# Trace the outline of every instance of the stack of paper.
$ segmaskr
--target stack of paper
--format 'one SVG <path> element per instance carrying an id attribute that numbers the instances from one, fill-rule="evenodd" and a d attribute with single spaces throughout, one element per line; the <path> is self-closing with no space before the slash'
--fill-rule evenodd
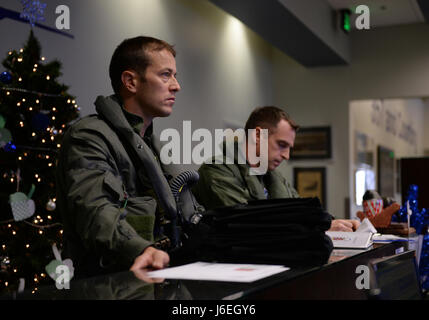
<path id="1" fill-rule="evenodd" d="M 290 269 L 284 266 L 276 265 L 241 264 L 195 262 L 190 264 L 149 272 L 147 275 L 152 278 L 162 278 L 175 279 L 196 280 L 219 281 L 236 282 L 252 282 Z"/>
<path id="2" fill-rule="evenodd" d="M 376 234 L 375 236 L 374 234 L 373 240 L 374 242 L 383 243 L 387 243 L 395 241 L 409 241 L 409 239 L 404 237 L 396 236 L 398 235 L 388 234 Z"/>

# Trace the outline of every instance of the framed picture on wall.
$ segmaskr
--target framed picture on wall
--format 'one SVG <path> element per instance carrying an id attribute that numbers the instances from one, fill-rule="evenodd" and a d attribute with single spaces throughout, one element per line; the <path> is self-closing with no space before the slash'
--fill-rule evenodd
<path id="1" fill-rule="evenodd" d="M 290 160 L 308 159 L 322 159 L 331 158 L 331 127 L 327 126 L 321 127 L 303 127 L 299 129 L 296 135 L 294 146 L 291 151 Z"/>
<path id="2" fill-rule="evenodd" d="M 380 195 L 384 197 L 394 197 L 395 173 L 395 156 L 393 150 L 384 147 L 379 145 L 377 149 L 378 160 L 377 165 L 378 172 L 377 177 L 377 188 Z"/>
<path id="3" fill-rule="evenodd" d="M 297 191 L 301 197 L 318 197 L 321 202 L 323 207 L 326 209 L 326 167 L 294 167 L 294 187 Z"/>

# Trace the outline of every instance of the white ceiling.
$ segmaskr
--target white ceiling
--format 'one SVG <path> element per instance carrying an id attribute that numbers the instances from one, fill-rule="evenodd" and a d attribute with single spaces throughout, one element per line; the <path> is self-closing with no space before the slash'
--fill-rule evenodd
<path id="1" fill-rule="evenodd" d="M 327 0 L 331 7 L 336 10 L 348 8 L 354 13 L 357 6 L 363 4 L 367 5 L 370 10 L 370 28 L 419 23 L 424 23 L 425 21 L 424 17 L 416 0 L 337 0 Z M 352 28 L 354 25 L 352 22 Z"/>

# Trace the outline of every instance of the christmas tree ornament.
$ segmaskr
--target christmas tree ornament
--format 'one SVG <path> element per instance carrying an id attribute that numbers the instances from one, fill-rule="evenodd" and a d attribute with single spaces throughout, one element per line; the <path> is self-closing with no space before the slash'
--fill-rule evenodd
<path id="1" fill-rule="evenodd" d="M 12 136 L 9 130 L 5 128 L 0 128 L 0 148 L 2 148 L 6 146 L 12 140 Z"/>
<path id="2" fill-rule="evenodd" d="M 11 153 L 16 152 L 16 148 L 17 149 L 15 145 L 11 142 L 7 143 L 4 147 L 4 150 L 7 152 Z"/>
<path id="3" fill-rule="evenodd" d="M 8 256 L 0 256 L 0 272 L 6 272 L 8 268 L 10 265 L 10 260 Z"/>
<path id="4" fill-rule="evenodd" d="M 6 121 L 4 117 L 0 114 L 0 128 L 4 128 L 4 127 L 6 123 Z"/>
<path id="5" fill-rule="evenodd" d="M 50 198 L 46 205 L 46 209 L 49 211 L 54 211 L 56 208 L 56 203 L 51 199 Z"/>
<path id="6" fill-rule="evenodd" d="M 58 266 L 62 265 L 62 261 L 57 259 L 54 260 L 52 260 L 47 266 L 46 264 L 45 270 L 50 277 L 55 281 L 58 276 L 56 273 L 56 270 Z"/>
<path id="7" fill-rule="evenodd" d="M 20 13 L 20 17 L 29 21 L 33 28 L 35 24 L 39 22 L 45 21 L 44 15 L 44 11 L 47 5 L 46 4 L 39 1 L 31 0 L 21 0 L 21 2 L 23 6 L 23 10 L 21 14 Z"/>
<path id="8" fill-rule="evenodd" d="M 73 263 L 71 259 L 68 259 L 62 260 L 61 255 L 61 251 L 59 251 L 55 243 L 52 246 L 52 250 L 54 254 L 55 260 L 52 260 L 45 268 L 45 270 L 50 277 L 55 281 L 57 281 L 58 277 L 62 275 L 63 275 L 63 269 L 68 270 L 68 280 L 66 284 L 65 285 L 73 278 L 74 274 L 74 270 Z M 64 267 L 60 269 L 58 267 Z"/>
<path id="9" fill-rule="evenodd" d="M 17 289 L 18 293 L 22 293 L 24 291 L 25 287 L 25 279 L 23 278 L 19 278 L 19 280 L 18 291 Z"/>
<path id="10" fill-rule="evenodd" d="M 47 115 L 40 112 L 34 115 L 31 121 L 31 124 L 35 131 L 40 132 L 46 131 L 50 123 L 50 120 L 48 116 Z"/>
<path id="11" fill-rule="evenodd" d="M 12 81 L 12 76 L 9 72 L 5 71 L 0 74 L 0 81 L 5 84 L 10 84 Z"/>
<path id="12" fill-rule="evenodd" d="M 11 206 L 13 215 L 15 221 L 21 221 L 30 218 L 35 212 L 35 204 L 33 200 L 31 200 L 32 195 L 35 191 L 35 187 L 36 186 L 32 185 L 30 192 L 28 196 L 21 192 L 17 192 L 9 196 L 9 202 Z"/>

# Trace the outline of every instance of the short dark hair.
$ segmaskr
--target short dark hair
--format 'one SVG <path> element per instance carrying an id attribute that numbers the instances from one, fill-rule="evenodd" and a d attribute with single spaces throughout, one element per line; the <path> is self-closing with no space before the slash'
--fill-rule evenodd
<path id="1" fill-rule="evenodd" d="M 151 63 L 150 58 L 147 53 L 151 51 L 160 51 L 166 49 L 175 57 L 176 53 L 173 46 L 162 40 L 151 37 L 141 36 L 124 40 L 115 50 L 112 56 L 109 68 L 109 73 L 113 89 L 116 94 L 119 94 L 122 83 L 121 78 L 123 72 L 127 70 L 134 70 L 143 76 L 147 68 Z"/>
<path id="2" fill-rule="evenodd" d="M 254 129 L 259 126 L 264 129 L 268 129 L 270 133 L 276 128 L 278 124 L 282 119 L 288 122 L 295 131 L 296 133 L 299 129 L 299 125 L 291 118 L 287 112 L 280 108 L 273 106 L 265 106 L 256 108 L 250 115 L 245 125 L 245 131 L 247 135 L 249 129 Z"/>

